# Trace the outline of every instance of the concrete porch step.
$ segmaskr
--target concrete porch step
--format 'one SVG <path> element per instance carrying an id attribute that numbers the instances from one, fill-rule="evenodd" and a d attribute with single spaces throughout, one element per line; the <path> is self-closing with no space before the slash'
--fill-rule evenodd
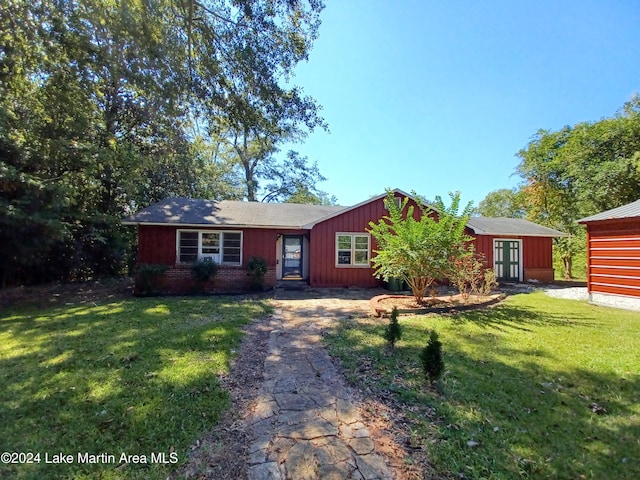
<path id="1" fill-rule="evenodd" d="M 277 281 L 276 286 L 277 289 L 290 290 L 296 290 L 300 291 L 309 288 L 309 285 L 307 281 L 302 279 L 283 279 Z"/>

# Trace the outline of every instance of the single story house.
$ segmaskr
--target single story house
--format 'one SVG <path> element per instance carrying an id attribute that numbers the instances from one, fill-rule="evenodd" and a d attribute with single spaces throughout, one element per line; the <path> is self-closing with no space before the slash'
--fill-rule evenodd
<path id="1" fill-rule="evenodd" d="M 305 282 L 314 287 L 373 287 L 381 285 L 381 280 L 374 278 L 370 259 L 378 245 L 367 231 L 370 221 L 376 222 L 387 213 L 384 201 L 385 193 L 350 207 L 207 200 L 180 198 L 169 198 L 150 206 L 123 220 L 123 224 L 138 226 L 138 264 L 161 264 L 166 266 L 165 283 L 167 291 L 181 291 L 190 289 L 190 266 L 196 260 L 208 258 L 221 265 L 211 287 L 217 290 L 239 290 L 245 287 L 247 281 L 246 262 L 254 255 L 266 259 L 269 267 L 265 280 L 268 286 L 274 286 L 279 281 L 296 280 Z M 500 280 L 521 282 L 533 280 L 550 283 L 554 278 L 552 263 L 552 238 L 565 235 L 561 232 L 520 219 L 472 217 L 467 224 L 467 232 L 475 238 L 476 251 L 485 254 L 488 265 L 494 268 Z M 405 197 L 416 207 L 415 200 L 400 190 L 393 190 L 398 202 Z"/>
<path id="2" fill-rule="evenodd" d="M 587 231 L 587 281 L 589 301 L 596 304 L 636 310 L 640 310 L 640 200 L 587 217 L 580 219 L 579 223 L 586 225 Z"/>

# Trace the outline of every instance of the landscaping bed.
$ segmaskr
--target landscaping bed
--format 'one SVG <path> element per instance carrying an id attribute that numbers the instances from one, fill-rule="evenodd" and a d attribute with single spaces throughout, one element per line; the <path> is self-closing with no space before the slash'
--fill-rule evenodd
<path id="1" fill-rule="evenodd" d="M 412 295 L 380 295 L 371 299 L 371 307 L 377 316 L 388 316 L 395 306 L 400 314 L 406 314 L 443 313 L 468 310 L 488 306 L 497 303 L 506 297 L 500 293 L 494 293 L 490 295 L 478 295 L 472 294 L 466 297 L 459 294 L 446 295 L 427 297 L 421 303 L 417 303 Z"/>

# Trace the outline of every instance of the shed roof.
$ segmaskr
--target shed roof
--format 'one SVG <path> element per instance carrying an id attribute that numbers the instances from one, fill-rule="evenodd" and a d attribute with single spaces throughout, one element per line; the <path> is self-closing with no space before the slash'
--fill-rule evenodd
<path id="1" fill-rule="evenodd" d="M 579 223 L 586 223 L 596 221 L 640 217 L 640 200 L 637 201 L 593 215 L 578 220 Z"/>
<path id="2" fill-rule="evenodd" d="M 331 206 L 300 204 L 285 204 L 237 201 L 219 201 L 174 197 L 166 199 L 141 210 L 135 214 L 123 219 L 123 224 L 142 224 L 206 225 L 240 227 L 246 226 L 258 228 L 300 228 L 309 223 L 347 208 L 340 206 Z"/>
<path id="3" fill-rule="evenodd" d="M 471 217 L 466 225 L 477 234 L 495 235 L 533 236 L 546 237 L 563 237 L 569 235 L 554 229 L 550 228 L 519 218 L 495 217 Z"/>

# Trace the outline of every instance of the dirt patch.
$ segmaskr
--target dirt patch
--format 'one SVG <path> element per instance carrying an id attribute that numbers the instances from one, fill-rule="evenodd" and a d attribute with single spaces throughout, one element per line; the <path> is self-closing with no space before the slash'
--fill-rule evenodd
<path id="1" fill-rule="evenodd" d="M 132 293 L 133 283 L 131 278 L 108 278 L 91 281 L 67 283 L 56 283 L 34 286 L 0 289 L 0 308 L 29 305 L 41 308 L 58 305 L 95 303 L 109 301 L 116 301 L 120 299 L 130 297 Z"/>

